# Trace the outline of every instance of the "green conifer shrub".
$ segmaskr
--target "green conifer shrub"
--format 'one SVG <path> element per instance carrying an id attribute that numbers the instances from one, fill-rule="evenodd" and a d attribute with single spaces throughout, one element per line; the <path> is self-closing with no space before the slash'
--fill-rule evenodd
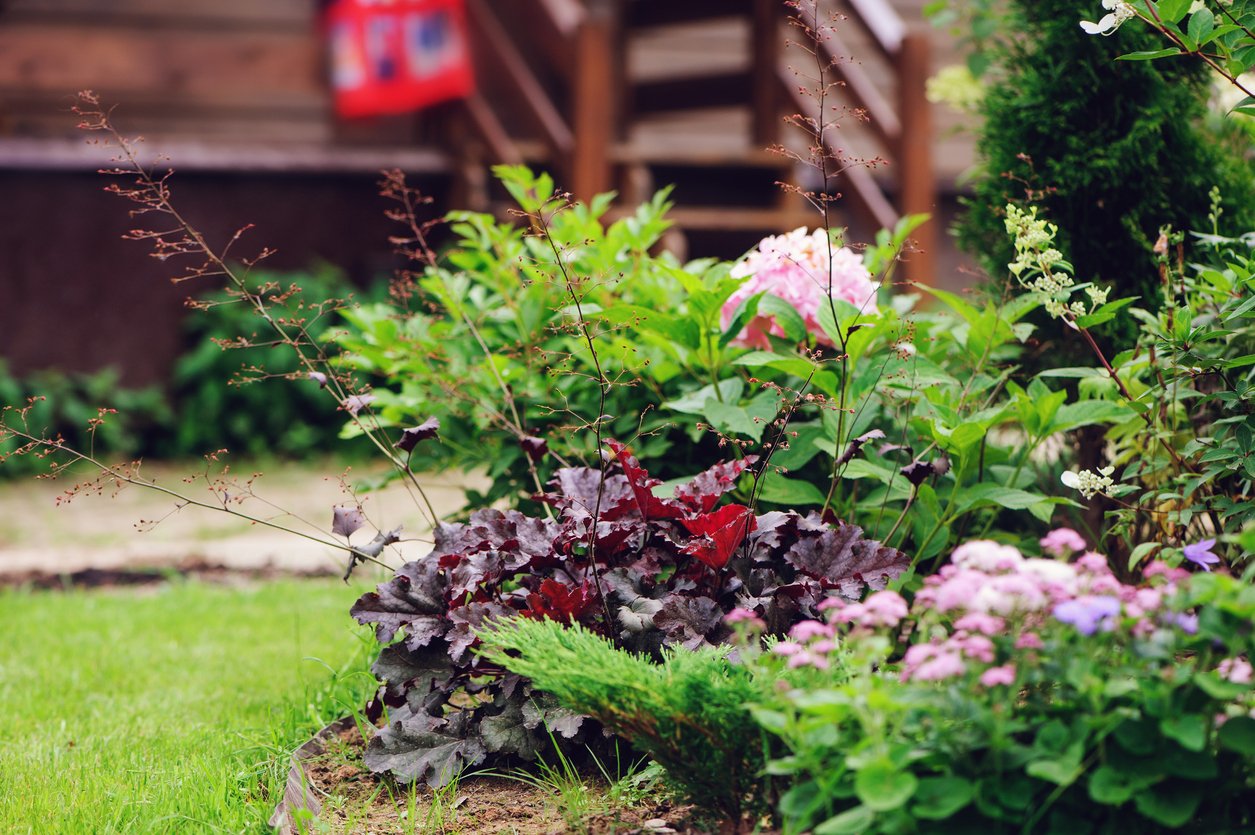
<path id="1" fill-rule="evenodd" d="M 1151 62 L 1116 61 L 1118 55 L 1162 47 L 1157 34 L 1133 22 L 1109 37 L 1086 35 L 1078 20 L 1101 13 L 1098 3 L 1080 3 L 1070 0 L 1011 0 L 1008 19 L 1019 31 L 1004 41 L 983 106 L 985 124 L 977 146 L 983 165 L 957 233 L 962 246 L 976 255 L 994 280 L 1000 282 L 1013 255 L 1002 219 L 1007 201 L 1023 202 L 1029 189 L 1032 201 L 1061 229 L 1060 249 L 1070 254 L 1078 280 L 1113 285 L 1114 295 L 1137 295 L 1154 308 L 1159 303 L 1158 272 L 1152 250 L 1163 223 L 1179 229 L 1208 229 L 1208 189 L 1219 183 L 1224 193 L 1225 219 L 1238 230 L 1255 224 L 1255 184 L 1251 165 L 1232 144 L 1233 132 L 1219 135 L 1202 128 L 1208 79 L 1204 66 L 1181 58 Z M 1133 342 L 1136 324 L 1125 317 L 1111 323 L 1104 335 L 1124 348 Z"/>

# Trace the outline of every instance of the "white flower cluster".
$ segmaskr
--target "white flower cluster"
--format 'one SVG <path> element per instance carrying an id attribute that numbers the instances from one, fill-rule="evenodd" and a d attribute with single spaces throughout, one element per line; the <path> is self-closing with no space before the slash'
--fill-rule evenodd
<path id="1" fill-rule="evenodd" d="M 1038 217 L 1036 207 L 1030 207 L 1027 211 L 1009 203 L 1006 208 L 1005 228 L 1008 234 L 1014 237 L 1016 259 L 1006 266 L 1022 287 L 1045 296 L 1043 307 L 1052 318 L 1074 319 L 1083 316 L 1106 303 L 1109 290 L 1091 286 L 1085 288 L 1091 303 L 1089 307 L 1080 301 L 1069 301 L 1075 282 L 1070 272 L 1072 267 L 1064 260 L 1063 254 L 1052 245 L 1058 230 L 1056 226 Z"/>
<path id="2" fill-rule="evenodd" d="M 1080 26 L 1087 34 L 1108 36 L 1114 33 L 1123 23 L 1136 16 L 1136 11 L 1130 4 L 1121 0 L 1102 0 L 1102 5 L 1109 13 L 1102 17 L 1097 23 L 1089 21 L 1081 21 Z"/>
<path id="3" fill-rule="evenodd" d="M 1111 478 L 1115 467 L 1110 466 L 1099 469 L 1098 474 L 1090 470 L 1072 471 L 1064 472 L 1060 478 L 1064 485 L 1079 491 L 1085 499 L 1091 499 L 1096 493 L 1108 494 L 1115 485 L 1115 481 Z"/>

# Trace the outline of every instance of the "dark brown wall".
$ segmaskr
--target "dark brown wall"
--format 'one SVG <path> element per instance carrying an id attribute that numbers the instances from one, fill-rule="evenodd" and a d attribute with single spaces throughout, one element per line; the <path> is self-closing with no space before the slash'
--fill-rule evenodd
<path id="1" fill-rule="evenodd" d="M 69 370 L 92 370 L 112 365 L 120 368 L 125 384 L 163 383 L 180 348 L 179 326 L 185 298 L 206 285 L 172 284 L 169 278 L 181 272 L 173 260 L 161 262 L 149 257 L 144 243 L 120 239 L 135 224 L 126 201 L 102 191 L 106 178 L 90 173 L 0 171 L 0 354 L 16 372 L 53 367 Z M 250 222 L 257 226 L 240 243 L 237 254 L 250 255 L 265 245 L 278 251 L 264 263 L 271 269 L 296 270 L 322 259 L 345 268 L 359 281 L 385 271 L 392 265 L 386 236 L 391 232 L 373 176 L 197 174 L 178 174 L 172 183 L 179 206 L 214 241 L 224 242 L 235 229 Z M 431 179 L 429 189 L 439 195 L 444 183 Z"/>

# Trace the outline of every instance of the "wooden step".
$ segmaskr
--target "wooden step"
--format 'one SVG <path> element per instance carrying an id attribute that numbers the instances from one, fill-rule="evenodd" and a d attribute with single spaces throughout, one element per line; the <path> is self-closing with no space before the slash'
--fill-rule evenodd
<path id="1" fill-rule="evenodd" d="M 749 147 L 738 148 L 695 146 L 681 146 L 659 143 L 630 142 L 617 145 L 611 151 L 612 162 L 623 164 L 637 164 L 675 167 L 769 169 L 792 168 L 793 162 L 787 158 L 764 149 Z"/>
<path id="2" fill-rule="evenodd" d="M 681 3 L 670 0 L 636 0 L 625 5 L 624 21 L 627 26 L 637 28 L 664 26 L 723 17 L 748 15 L 752 12 L 753 0 L 687 0 Z"/>
<path id="3" fill-rule="evenodd" d="M 769 233 L 789 231 L 800 226 L 814 225 L 818 217 L 816 213 L 793 209 L 704 207 L 690 207 L 673 208 L 668 215 L 679 228 L 687 230 L 751 232 Z"/>

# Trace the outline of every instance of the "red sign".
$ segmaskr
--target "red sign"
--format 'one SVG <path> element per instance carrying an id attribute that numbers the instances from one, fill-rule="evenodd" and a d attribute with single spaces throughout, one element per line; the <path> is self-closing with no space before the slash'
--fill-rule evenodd
<path id="1" fill-rule="evenodd" d="M 443 101 L 465 97 L 473 91 L 474 84 L 467 44 L 465 14 L 462 0 L 338 0 L 328 8 L 325 19 L 331 54 L 331 79 L 337 115 L 348 118 L 406 113 Z"/>

